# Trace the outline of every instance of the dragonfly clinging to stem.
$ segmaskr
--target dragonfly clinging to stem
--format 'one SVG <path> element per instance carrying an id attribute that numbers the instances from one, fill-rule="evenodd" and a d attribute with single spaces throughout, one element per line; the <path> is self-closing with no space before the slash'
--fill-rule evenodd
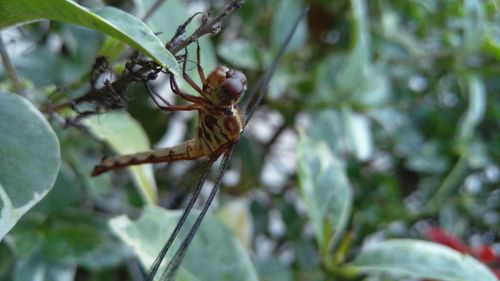
<path id="1" fill-rule="evenodd" d="M 170 73 L 170 85 L 172 92 L 191 104 L 187 105 L 172 105 L 157 95 L 144 83 L 153 100 L 160 109 L 167 111 L 198 111 L 199 117 L 193 138 L 175 146 L 166 148 L 132 154 L 109 157 L 104 158 L 94 169 L 91 175 L 95 176 L 111 170 L 139 164 L 172 162 L 179 160 L 191 160 L 203 157 L 208 158 L 195 190 L 172 233 L 151 266 L 146 280 L 150 281 L 154 280 L 161 264 L 192 209 L 200 193 L 213 162 L 223 154 L 224 155 L 211 191 L 197 218 L 185 238 L 161 275 L 160 280 L 174 280 L 177 270 L 181 263 L 186 251 L 201 223 L 221 183 L 222 178 L 227 167 L 234 147 L 249 120 L 262 100 L 266 87 L 289 43 L 299 23 L 306 13 L 308 8 L 304 8 L 294 23 L 271 66 L 261 77 L 251 91 L 244 107 L 244 114 L 238 105 L 247 86 L 246 76 L 240 71 L 223 66 L 219 66 L 206 77 L 200 64 L 200 47 L 197 48 L 197 66 L 198 74 L 203 84 L 200 88 L 186 73 L 186 58 L 183 63 L 183 77 L 201 96 L 190 95 L 180 90 L 173 75 Z M 159 97 L 165 105 L 158 104 L 154 96 Z"/>
<path id="2" fill-rule="evenodd" d="M 243 118 L 236 105 L 246 88 L 246 77 L 242 72 L 223 66 L 218 67 L 205 78 L 202 68 L 198 66 L 198 72 L 203 85 L 200 89 L 189 77 L 185 71 L 186 59 L 183 64 L 184 79 L 201 95 L 199 97 L 187 94 L 180 90 L 172 74 L 170 78 L 170 85 L 173 93 L 193 104 L 189 105 L 157 105 L 164 111 L 187 111 L 196 110 L 199 114 L 197 128 L 193 138 L 175 146 L 166 148 L 126 155 L 122 155 L 111 157 L 105 157 L 94 169 L 91 174 L 95 176 L 114 169 L 146 163 L 163 163 L 181 160 L 194 160 L 205 156 L 212 160 L 216 159 L 223 153 L 230 149 L 237 141 L 243 129 Z M 199 61 L 199 50 L 198 46 L 197 56 Z"/>

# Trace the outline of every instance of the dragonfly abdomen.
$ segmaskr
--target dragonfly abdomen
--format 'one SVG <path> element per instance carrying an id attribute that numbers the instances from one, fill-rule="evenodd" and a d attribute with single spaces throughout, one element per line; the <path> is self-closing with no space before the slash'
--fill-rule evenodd
<path id="1" fill-rule="evenodd" d="M 147 163 L 166 163 L 181 160 L 193 160 L 205 156 L 205 154 L 198 143 L 193 139 L 191 139 L 178 145 L 171 147 L 131 154 L 103 158 L 100 164 L 94 167 L 92 175 L 95 176 L 108 171 L 132 165 L 135 165 Z"/>

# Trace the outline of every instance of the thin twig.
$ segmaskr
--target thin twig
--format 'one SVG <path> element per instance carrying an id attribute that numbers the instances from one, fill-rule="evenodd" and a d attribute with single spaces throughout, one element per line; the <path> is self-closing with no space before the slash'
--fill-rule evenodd
<path id="1" fill-rule="evenodd" d="M 228 4 L 224 10 L 216 17 L 211 20 L 206 20 L 208 21 L 202 23 L 189 37 L 182 41 L 177 44 L 177 46 L 173 46 L 168 50 L 174 54 L 183 49 L 192 43 L 196 41 L 201 37 L 207 34 L 216 34 L 221 30 L 219 25 L 221 21 L 235 10 L 241 7 L 244 1 L 242 0 L 234 0 L 229 4 Z"/>
<path id="2" fill-rule="evenodd" d="M 195 17 L 201 14 L 204 14 L 204 17 L 202 19 L 202 24 L 204 24 L 207 20 L 208 15 L 206 13 L 198 12 L 197 12 L 189 18 L 183 24 L 178 27 L 174 35 L 171 39 L 166 45 L 167 50 L 171 50 L 174 44 L 176 44 L 182 41 L 181 37 L 186 31 L 187 26 L 190 24 Z"/>
<path id="3" fill-rule="evenodd" d="M 2 58 L 3 64 L 4 65 L 8 75 L 13 84 L 14 90 L 17 94 L 21 95 L 25 95 L 23 90 L 19 79 L 15 68 L 11 61 L 6 49 L 2 38 L 1 33 L 0 34 L 0 54 Z"/>

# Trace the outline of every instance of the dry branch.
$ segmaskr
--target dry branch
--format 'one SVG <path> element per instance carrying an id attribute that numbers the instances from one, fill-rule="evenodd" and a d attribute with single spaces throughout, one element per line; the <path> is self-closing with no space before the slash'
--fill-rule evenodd
<path id="1" fill-rule="evenodd" d="M 43 110 L 44 112 L 51 113 L 66 107 L 70 107 L 74 108 L 78 104 L 86 102 L 94 102 L 99 105 L 103 105 L 103 99 L 110 95 L 123 97 L 123 94 L 132 83 L 156 79 L 156 75 L 148 76 L 152 73 L 157 73 L 162 69 L 159 65 L 150 59 L 142 60 L 135 60 L 135 54 L 120 77 L 106 86 L 98 89 L 93 88 L 81 97 L 55 105 Z M 224 10 L 215 17 L 211 19 L 205 14 L 199 27 L 190 35 L 185 39 L 180 38 L 185 31 L 185 28 L 198 13 L 191 17 L 182 25 L 178 29 L 176 33 L 170 41 L 166 44 L 166 48 L 174 55 L 194 42 L 196 42 L 199 38 L 208 34 L 217 34 L 220 30 L 220 25 L 223 20 L 236 9 L 240 8 L 243 2 L 242 0 L 234 0 L 226 6 Z M 120 107 L 104 103 L 104 107 L 108 109 L 115 109 Z"/>

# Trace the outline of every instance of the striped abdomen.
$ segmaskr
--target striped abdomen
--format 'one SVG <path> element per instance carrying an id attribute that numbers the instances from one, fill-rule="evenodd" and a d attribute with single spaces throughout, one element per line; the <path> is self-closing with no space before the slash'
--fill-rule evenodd
<path id="1" fill-rule="evenodd" d="M 191 160 L 199 158 L 205 155 L 200 147 L 194 138 L 173 147 L 159 149 L 127 155 L 121 155 L 104 158 L 99 165 L 95 166 L 91 176 L 96 176 L 102 173 L 115 169 L 122 168 L 127 166 L 148 163 L 166 163 L 181 160 Z"/>
<path id="2" fill-rule="evenodd" d="M 203 151 L 206 155 L 210 155 L 217 156 L 226 150 L 235 143 L 237 142 L 242 130 L 242 119 L 238 110 L 234 108 L 229 109 L 231 110 L 215 112 L 200 112 L 197 130 L 195 136 L 195 140 L 200 146 Z"/>

